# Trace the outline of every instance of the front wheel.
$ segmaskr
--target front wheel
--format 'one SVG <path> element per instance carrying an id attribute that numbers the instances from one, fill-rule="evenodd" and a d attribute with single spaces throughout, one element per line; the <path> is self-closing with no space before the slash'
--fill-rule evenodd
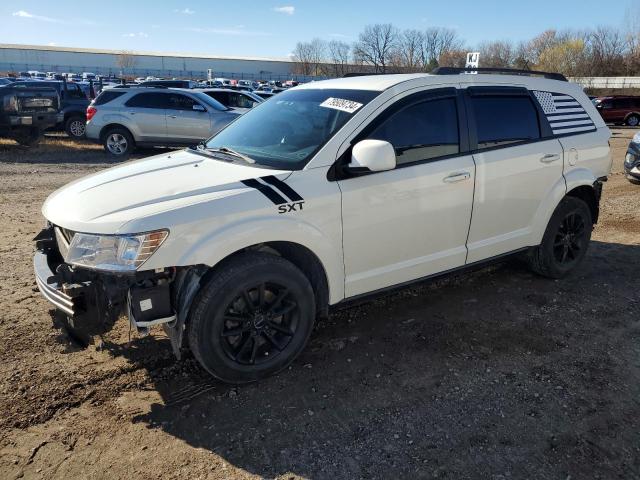
<path id="1" fill-rule="evenodd" d="M 565 197 L 556 208 L 548 224 L 541 244 L 529 252 L 529 263 L 533 271 L 543 276 L 551 278 L 561 278 L 578 266 L 584 258 L 590 240 L 593 227 L 593 222 L 590 209 L 586 203 L 580 199 L 573 197 Z"/>
<path id="2" fill-rule="evenodd" d="M 189 345 L 196 358 L 207 371 L 222 381 L 235 384 L 256 381 L 276 373 L 287 367 L 303 350 L 311 334 L 315 317 L 315 304 L 313 290 L 307 277 L 292 263 L 278 256 L 256 252 L 246 252 L 230 260 L 216 272 L 212 276 L 195 299 L 188 325 Z"/>

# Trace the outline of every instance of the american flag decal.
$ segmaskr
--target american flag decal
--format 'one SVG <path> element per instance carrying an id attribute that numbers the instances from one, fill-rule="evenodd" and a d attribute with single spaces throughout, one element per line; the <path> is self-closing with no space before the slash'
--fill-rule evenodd
<path id="1" fill-rule="evenodd" d="M 554 135 L 559 135 L 573 133 L 581 133 L 595 130 L 595 125 L 580 103 L 572 97 L 568 95 L 543 91 L 532 91 L 540 104 L 548 120 Z"/>

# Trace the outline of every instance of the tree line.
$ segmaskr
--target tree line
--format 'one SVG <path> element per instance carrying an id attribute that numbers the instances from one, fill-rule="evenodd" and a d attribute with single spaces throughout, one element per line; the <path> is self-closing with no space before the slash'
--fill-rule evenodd
<path id="1" fill-rule="evenodd" d="M 640 13 L 623 28 L 601 26 L 592 29 L 576 30 L 547 30 L 528 40 L 519 42 L 504 40 L 485 41 L 474 47 L 468 46 L 455 30 L 442 27 L 434 27 L 423 30 L 411 29 L 401 30 L 391 24 L 381 24 L 367 25 L 359 35 L 357 41 L 350 43 L 338 40 L 327 41 L 317 38 L 307 42 L 298 42 L 293 52 L 294 73 L 305 75 L 339 77 L 351 72 L 394 73 L 427 72 L 438 66 L 465 67 L 467 51 L 480 51 L 480 66 L 558 72 L 570 76 L 640 76 Z"/>

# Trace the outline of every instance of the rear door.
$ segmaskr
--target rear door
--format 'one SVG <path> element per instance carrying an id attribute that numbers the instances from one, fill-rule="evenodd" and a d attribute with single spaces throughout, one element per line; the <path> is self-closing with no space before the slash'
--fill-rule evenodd
<path id="1" fill-rule="evenodd" d="M 211 133 L 211 121 L 206 107 L 192 98 L 182 93 L 167 93 L 169 100 L 169 107 L 167 111 L 167 130 L 169 141 L 186 144 L 197 143 L 209 137 Z"/>
<path id="2" fill-rule="evenodd" d="M 154 141 L 165 142 L 167 137 L 166 113 L 167 99 L 166 94 L 155 92 L 142 92 L 136 94 L 125 102 L 125 107 L 121 112 L 126 116 L 131 128 L 135 133 L 137 142 L 152 142 Z"/>
<path id="3" fill-rule="evenodd" d="M 563 175 L 563 148 L 556 138 L 544 139 L 551 134 L 548 125 L 543 118 L 544 113 L 525 88 L 511 87 L 467 87 L 465 98 L 469 114 L 470 142 L 476 166 L 476 179 L 472 217 L 467 245 L 468 249 L 467 263 L 472 263 L 530 246 L 533 225 L 536 215 L 544 200 Z"/>

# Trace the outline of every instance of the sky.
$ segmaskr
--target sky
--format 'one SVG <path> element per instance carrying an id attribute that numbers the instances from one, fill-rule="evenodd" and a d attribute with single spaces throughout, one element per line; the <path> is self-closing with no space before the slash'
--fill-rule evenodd
<path id="1" fill-rule="evenodd" d="M 153 51 L 231 56 L 286 57 L 293 51 L 296 43 L 316 37 L 327 40 L 335 39 L 353 43 L 366 24 L 391 23 L 400 28 L 425 29 L 434 26 L 454 28 L 470 47 L 486 40 L 522 40 L 530 38 L 547 29 L 584 29 L 600 25 L 623 26 L 629 9 L 640 13 L 640 0 L 617 0 L 603 5 L 602 0 L 494 0 L 406 0 L 400 1 L 378 0 L 353 1 L 315 0 L 285 0 L 281 2 L 270 0 L 252 0 L 216 2 L 204 0 L 171 1 L 161 0 L 109 0 L 105 2 L 74 0 L 13 0 L 0 2 L 0 43 L 13 43 L 139 51 Z"/>

